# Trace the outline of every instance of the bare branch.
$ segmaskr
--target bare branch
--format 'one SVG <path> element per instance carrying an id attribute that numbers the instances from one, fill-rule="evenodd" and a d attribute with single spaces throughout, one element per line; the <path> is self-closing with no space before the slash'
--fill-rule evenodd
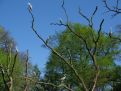
<path id="1" fill-rule="evenodd" d="M 29 10 L 30 15 L 31 13 L 32 21 L 32 26 L 31 27 L 36 36 L 47 46 L 50 50 L 64 61 L 73 71 L 76 77 L 77 77 L 79 81 L 82 82 L 83 86 L 85 89 L 85 91 L 89 91 L 88 90 L 82 77 L 80 77 L 78 73 L 74 67 L 70 64 L 69 64 L 67 59 L 66 59 L 55 50 L 50 46 L 46 43 L 46 42 L 38 33 L 35 29 L 34 26 L 34 17 L 32 13 L 33 12 Z M 70 28 L 67 22 L 67 25 L 65 25 L 63 24 L 64 26 L 68 26 L 66 27 Z M 80 82 L 79 84 L 81 86 Z M 61 26 L 62 24 L 60 24 Z M 58 24 L 57 23 L 57 25 L 58 25 Z M 77 35 L 77 34 L 76 33 L 76 35 Z"/>
<path id="2" fill-rule="evenodd" d="M 116 0 L 116 4 L 115 7 L 111 7 L 108 5 L 107 0 L 103 0 L 104 3 L 106 8 L 107 8 L 108 12 L 112 12 L 115 13 L 111 16 L 113 17 L 121 13 L 121 8 L 119 8 L 119 0 Z"/>
<path id="3" fill-rule="evenodd" d="M 97 45 L 100 38 L 102 27 L 102 25 L 104 21 L 104 19 L 103 19 L 100 24 L 98 32 L 98 36 L 95 42 L 95 45 L 93 55 L 95 55 L 97 49 Z"/>
<path id="4" fill-rule="evenodd" d="M 90 21 L 92 25 L 91 25 L 93 28 L 93 18 L 97 11 L 98 10 L 98 6 L 97 5 L 90 19 Z"/>
<path id="5" fill-rule="evenodd" d="M 12 76 L 15 66 L 17 58 L 18 53 L 17 51 L 14 57 L 14 58 L 13 62 L 14 60 L 12 67 L 12 69 L 10 75 Z"/>
<path id="6" fill-rule="evenodd" d="M 98 7 L 97 5 L 94 11 L 91 16 L 90 18 L 89 16 L 89 18 L 82 13 L 80 7 L 79 9 L 79 13 L 82 17 L 88 21 L 89 27 L 91 27 L 92 29 L 93 25 L 93 19 L 98 9 Z"/>
<path id="7" fill-rule="evenodd" d="M 102 28 L 102 24 L 104 23 L 104 19 L 102 19 L 102 20 L 99 27 L 98 34 L 99 35 L 97 39 L 98 40 L 99 39 Z"/>
<path id="8" fill-rule="evenodd" d="M 66 89 L 70 91 L 74 91 L 73 90 L 69 88 L 65 85 L 63 84 L 64 85 L 60 85 L 62 84 L 56 85 L 52 83 L 44 82 L 40 81 L 36 81 L 29 77 L 25 77 L 25 79 L 27 79 L 35 83 L 40 84 L 48 85 L 58 88 L 64 87 Z"/>
<path id="9" fill-rule="evenodd" d="M 69 22 L 69 18 L 66 10 L 64 6 L 65 4 L 64 0 L 62 0 L 62 5 L 61 6 L 64 11 L 65 15 L 67 20 L 66 21 L 68 25 Z"/>
<path id="10" fill-rule="evenodd" d="M 79 9 L 79 13 L 82 17 L 88 21 L 90 27 L 90 19 L 82 13 L 80 7 Z"/>
<path id="11" fill-rule="evenodd" d="M 94 11 L 91 16 L 91 17 L 88 18 L 87 16 L 82 13 L 80 7 L 79 9 L 79 13 L 83 18 L 87 20 L 89 26 L 92 30 L 94 24 L 93 23 L 93 19 L 98 9 L 98 6 L 96 6 Z M 95 40 L 93 33 L 91 31 L 91 33 L 93 40 L 94 42 Z"/>

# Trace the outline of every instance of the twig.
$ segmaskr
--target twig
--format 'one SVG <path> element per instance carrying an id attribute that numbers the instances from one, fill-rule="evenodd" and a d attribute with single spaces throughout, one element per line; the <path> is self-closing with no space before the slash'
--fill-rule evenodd
<path id="1" fill-rule="evenodd" d="M 95 45 L 93 55 L 95 54 L 97 49 L 97 45 L 101 35 L 102 25 L 104 23 L 104 19 L 102 19 L 102 20 L 99 27 L 97 40 L 95 41 Z"/>
<path id="2" fill-rule="evenodd" d="M 91 17 L 88 18 L 87 16 L 82 13 L 80 8 L 79 7 L 79 12 L 80 16 L 84 18 L 86 20 L 87 20 L 89 27 L 92 29 L 94 25 L 93 23 L 93 19 L 98 9 L 98 6 L 96 6 L 95 9 L 92 14 Z M 95 40 L 92 30 L 91 33 L 92 36 L 94 42 Z"/>
<path id="3" fill-rule="evenodd" d="M 89 27 L 91 27 L 92 29 L 93 25 L 93 19 L 98 9 L 98 7 L 97 5 L 94 11 L 91 16 L 91 17 L 88 18 L 87 16 L 82 13 L 80 7 L 79 9 L 79 13 L 83 18 L 87 20 Z"/>
<path id="4" fill-rule="evenodd" d="M 61 6 L 64 11 L 67 21 L 66 21 L 68 25 L 69 21 L 69 18 L 66 10 L 64 6 L 65 3 L 64 0 L 62 0 L 62 5 Z"/>

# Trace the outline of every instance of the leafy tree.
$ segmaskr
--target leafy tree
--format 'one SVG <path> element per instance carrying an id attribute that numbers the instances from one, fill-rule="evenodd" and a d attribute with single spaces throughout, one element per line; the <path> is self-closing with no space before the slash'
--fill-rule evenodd
<path id="1" fill-rule="evenodd" d="M 74 66 L 74 68 L 78 71 L 79 75 L 83 78 L 88 88 L 91 88 L 95 75 L 95 70 L 93 62 L 91 57 L 87 50 L 86 46 L 88 46 L 89 49 L 92 53 L 95 49 L 95 42 L 94 42 L 98 37 L 98 31 L 95 30 L 87 26 L 85 26 L 78 24 L 71 24 L 70 26 L 77 35 L 80 36 L 86 40 L 87 45 L 85 45 L 84 41 L 79 39 L 79 38 L 72 33 L 68 28 L 64 31 L 61 33 L 56 34 L 54 37 L 56 39 L 50 39 L 50 41 L 58 41 L 58 45 L 57 43 L 55 47 L 54 45 L 54 49 L 64 57 L 64 58 L 69 59 L 69 63 Z M 118 56 L 116 55 L 120 54 L 120 46 L 119 48 L 120 42 L 117 40 L 109 37 L 109 35 L 102 32 L 100 33 L 100 38 L 99 38 L 96 50 L 96 54 L 97 64 L 99 65 L 100 73 L 97 83 L 96 89 L 97 87 L 97 89 L 105 86 L 110 83 L 110 79 L 112 79 L 116 68 L 116 64 L 115 62 Z M 78 83 L 78 79 L 75 76 L 72 70 L 70 70 L 68 66 L 63 62 L 61 58 L 56 55 L 52 52 L 46 66 L 46 73 L 45 77 L 51 82 L 58 85 L 59 84 L 61 83 L 60 80 L 63 75 L 63 74 L 67 74 L 64 84 L 65 84 L 69 87 L 76 90 L 77 89 L 83 90 L 83 87 L 80 88 Z M 117 37 L 113 35 L 112 37 Z"/>
<path id="2" fill-rule="evenodd" d="M 0 28 L 0 73 L 1 71 L 0 78 L 0 90 L 3 91 L 8 91 L 8 88 L 11 91 L 14 89 L 15 90 L 21 90 L 22 81 L 21 78 L 23 75 L 23 69 L 22 60 L 21 62 L 20 57 L 18 52 L 15 48 L 15 43 L 13 39 L 13 38 L 10 37 L 9 33 L 6 32 L 4 28 Z"/>
<path id="3" fill-rule="evenodd" d="M 24 88 L 25 80 L 25 63 L 27 55 L 24 53 L 20 53 L 16 48 L 15 42 L 14 42 L 13 38 L 10 37 L 9 33 L 8 33 L 3 29 L 5 28 L 0 28 L 0 91 L 11 91 L 15 90 L 16 91 L 22 91 L 26 88 Z M 32 91 L 40 91 L 41 88 L 35 83 L 40 80 L 40 74 L 41 74 L 37 66 L 33 66 L 29 61 L 29 67 L 27 69 L 28 73 L 28 77 L 30 77 L 36 82 L 32 83 L 34 82 L 29 82 L 29 84 L 28 84 L 30 88 L 28 88 Z"/>

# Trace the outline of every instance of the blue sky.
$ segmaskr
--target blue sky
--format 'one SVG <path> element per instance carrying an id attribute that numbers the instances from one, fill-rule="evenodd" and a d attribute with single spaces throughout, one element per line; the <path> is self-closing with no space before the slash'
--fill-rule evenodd
<path id="1" fill-rule="evenodd" d="M 64 13 L 61 7 L 62 0 L 19 0 L 0 0 L 0 25 L 4 27 L 7 31 L 9 31 L 11 35 L 15 40 L 19 49 L 21 52 L 25 52 L 28 48 L 30 56 L 30 58 L 31 62 L 34 64 L 38 64 L 39 68 L 43 71 L 45 66 L 45 64 L 48 60 L 49 52 L 49 50 L 41 47 L 41 46 L 43 43 L 39 40 L 37 38 L 31 30 L 31 17 L 27 10 L 27 3 L 30 2 L 32 3 L 33 7 L 33 13 L 35 17 L 36 27 L 36 29 L 42 37 L 46 39 L 49 35 L 53 35 L 55 32 L 56 31 L 60 31 L 64 29 L 63 27 L 54 26 L 50 25 L 50 23 L 59 21 L 60 16 L 64 21 L 65 19 Z M 95 6 L 99 6 L 99 10 L 96 15 L 94 20 L 95 28 L 97 29 L 102 18 L 106 19 L 105 20 L 103 28 L 105 31 L 109 31 L 110 27 L 114 28 L 113 29 L 113 33 L 115 31 L 115 27 L 117 24 L 121 24 L 121 20 L 120 16 L 115 17 L 117 18 L 112 18 L 111 19 L 110 14 L 104 14 L 105 9 L 103 3 L 102 4 L 101 0 L 65 0 L 65 6 L 67 10 L 67 12 L 69 16 L 69 20 L 73 22 L 79 22 L 82 24 L 87 24 L 87 23 L 83 18 L 79 16 L 78 11 L 78 9 L 79 5 L 82 11 L 82 12 L 88 16 L 92 13 L 91 12 L 95 9 Z"/>

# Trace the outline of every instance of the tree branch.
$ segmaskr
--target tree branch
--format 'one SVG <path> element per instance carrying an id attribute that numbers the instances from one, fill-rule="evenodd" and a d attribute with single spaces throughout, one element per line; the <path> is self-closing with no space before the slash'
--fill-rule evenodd
<path id="1" fill-rule="evenodd" d="M 13 62 L 14 60 L 12 67 L 10 75 L 12 76 L 15 66 L 18 54 L 18 53 L 17 51 L 14 57 L 14 58 Z"/>
<path id="2" fill-rule="evenodd" d="M 62 0 L 62 5 L 61 6 L 64 11 L 65 15 L 67 20 L 66 21 L 68 25 L 69 22 L 69 18 L 66 10 L 64 6 L 65 4 L 64 0 Z"/>
<path id="3" fill-rule="evenodd" d="M 116 3 L 115 7 L 110 7 L 107 2 L 107 0 L 103 0 L 105 6 L 108 11 L 109 12 L 113 12 L 115 14 L 112 15 L 113 17 L 119 14 L 121 14 L 121 8 L 119 8 L 119 0 L 116 1 Z"/>
<path id="4" fill-rule="evenodd" d="M 80 7 L 79 9 L 79 13 L 83 18 L 87 20 L 89 27 L 91 27 L 92 29 L 93 25 L 93 19 L 98 9 L 98 6 L 96 6 L 95 9 L 92 14 L 90 18 L 89 16 L 89 18 L 82 13 Z"/>
<path id="5" fill-rule="evenodd" d="M 31 13 L 32 21 L 32 25 L 31 26 L 32 30 L 39 39 L 47 46 L 50 50 L 64 61 L 73 71 L 75 75 L 78 79 L 81 83 L 82 81 L 83 86 L 85 89 L 85 91 L 89 91 L 88 90 L 82 77 L 80 77 L 78 73 L 74 67 L 70 64 L 69 64 L 67 59 L 66 59 L 55 50 L 50 46 L 46 43 L 46 42 L 38 33 L 35 29 L 34 26 L 34 21 L 35 21 L 34 17 L 32 13 L 33 12 L 29 10 L 30 15 Z M 80 82 L 79 85 L 81 86 Z M 60 25 L 62 25 L 61 23 Z M 68 24 L 67 23 L 67 25 L 68 25 Z"/>
<path id="6" fill-rule="evenodd" d="M 40 81 L 36 81 L 29 77 L 25 77 L 25 79 L 27 79 L 38 84 L 50 85 L 51 86 L 58 88 L 64 87 L 66 89 L 70 91 L 74 91 L 73 90 L 69 88 L 65 85 L 64 84 L 62 85 L 56 85 L 52 83 L 49 83 Z"/>
<path id="7" fill-rule="evenodd" d="M 5 87 L 6 90 L 9 91 L 9 88 L 5 79 L 5 76 L 4 71 L 2 67 L 2 65 L 0 65 L 0 69 L 2 76 L 2 77 Z"/>

